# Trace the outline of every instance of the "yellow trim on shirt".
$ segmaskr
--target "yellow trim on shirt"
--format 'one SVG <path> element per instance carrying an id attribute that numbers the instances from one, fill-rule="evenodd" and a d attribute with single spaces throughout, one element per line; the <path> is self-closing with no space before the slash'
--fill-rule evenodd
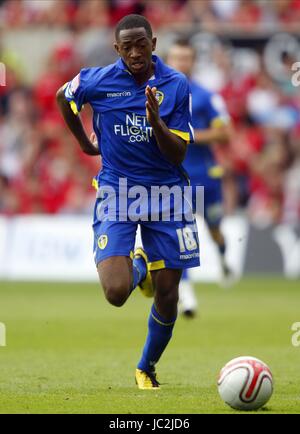
<path id="1" fill-rule="evenodd" d="M 74 114 L 77 116 L 79 113 L 77 105 L 75 102 L 76 101 L 70 101 L 70 106 Z"/>
<path id="2" fill-rule="evenodd" d="M 188 132 L 183 132 L 178 130 L 170 129 L 170 131 L 181 138 L 188 143 L 190 143 L 190 133 Z"/>
<path id="3" fill-rule="evenodd" d="M 208 172 L 209 176 L 212 178 L 222 178 L 224 175 L 224 168 L 220 166 L 216 165 L 216 166 L 211 167 Z"/>
<path id="4" fill-rule="evenodd" d="M 214 118 L 211 122 L 211 124 L 210 124 L 212 128 L 219 128 L 223 127 L 227 125 L 227 123 L 224 119 L 224 118 L 221 117 L 218 117 Z"/>
<path id="5" fill-rule="evenodd" d="M 97 179 L 93 178 L 92 183 L 92 187 L 94 187 L 98 192 L 99 187 Z"/>
<path id="6" fill-rule="evenodd" d="M 70 106 L 73 112 L 76 116 L 80 113 L 79 112 L 77 105 L 75 101 L 69 101 Z M 69 83 L 65 83 L 62 88 L 64 90 L 66 89 Z"/>

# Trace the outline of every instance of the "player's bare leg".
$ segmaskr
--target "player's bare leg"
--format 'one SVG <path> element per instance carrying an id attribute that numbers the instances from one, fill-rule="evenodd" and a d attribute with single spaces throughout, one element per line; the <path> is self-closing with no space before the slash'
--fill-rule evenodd
<path id="1" fill-rule="evenodd" d="M 125 303 L 132 291 L 133 280 L 132 261 L 129 257 L 121 256 L 114 256 L 100 262 L 97 267 L 99 278 L 104 291 L 105 296 L 109 303 L 115 306 L 120 307 Z"/>
<path id="2" fill-rule="evenodd" d="M 178 291 L 179 283 L 181 278 L 182 270 L 166 269 L 161 270 L 152 272 L 152 279 L 154 284 L 155 292 L 154 300 L 158 313 L 167 321 L 171 320 L 172 318 L 176 317 L 177 313 L 178 297 Z"/>
<path id="3" fill-rule="evenodd" d="M 145 297 L 153 297 L 153 287 L 151 275 L 148 269 L 148 259 L 146 254 L 142 248 L 137 248 L 132 259 L 126 256 L 113 256 L 100 262 L 97 267 L 99 278 L 106 298 L 109 303 L 120 308 L 125 303 L 133 290 L 138 287 Z"/>
<path id="4" fill-rule="evenodd" d="M 182 270 L 164 269 L 158 271 L 152 272 L 152 280 L 155 288 L 154 299 L 154 303 L 152 307 L 148 323 L 148 335 L 141 359 L 136 370 L 136 381 L 139 388 L 146 390 L 157 390 L 160 386 L 156 377 L 155 366 L 166 348 L 172 336 L 173 329 L 177 318 L 178 290 Z"/>

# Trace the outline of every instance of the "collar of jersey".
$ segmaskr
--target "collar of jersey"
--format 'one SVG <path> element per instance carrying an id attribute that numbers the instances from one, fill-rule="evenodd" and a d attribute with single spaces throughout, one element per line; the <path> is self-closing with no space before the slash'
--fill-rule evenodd
<path id="1" fill-rule="evenodd" d="M 154 55 L 152 55 L 152 60 L 155 64 L 155 70 L 154 74 L 155 78 L 156 79 L 160 78 L 163 72 L 163 64 L 161 60 L 158 56 Z M 122 58 L 121 58 L 116 62 L 116 66 L 120 69 L 127 72 L 131 75 L 130 71 L 129 71 L 127 66 L 125 62 L 124 62 Z"/>

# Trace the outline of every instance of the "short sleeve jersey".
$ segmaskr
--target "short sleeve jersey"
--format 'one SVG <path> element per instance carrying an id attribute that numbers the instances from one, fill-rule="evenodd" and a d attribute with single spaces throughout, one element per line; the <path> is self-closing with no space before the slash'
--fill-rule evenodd
<path id="1" fill-rule="evenodd" d="M 99 175 L 99 182 L 114 183 L 121 177 L 127 178 L 128 184 L 138 184 L 147 186 L 156 185 L 170 185 L 181 184 L 185 178 L 183 167 L 172 164 L 162 153 L 159 148 L 151 126 L 147 121 L 145 104 L 146 102 L 145 89 L 147 85 L 158 88 L 156 97 L 159 103 L 160 116 L 170 130 L 189 143 L 193 141 L 193 130 L 191 124 L 191 95 L 188 81 L 184 75 L 165 65 L 159 57 L 153 56 L 153 61 L 155 65 L 155 74 L 145 83 L 139 86 L 121 58 L 110 66 L 84 69 L 70 82 L 65 86 L 65 97 L 69 102 L 75 114 L 79 113 L 84 104 L 90 104 L 93 110 L 93 126 L 97 137 L 102 160 L 102 169 Z"/>

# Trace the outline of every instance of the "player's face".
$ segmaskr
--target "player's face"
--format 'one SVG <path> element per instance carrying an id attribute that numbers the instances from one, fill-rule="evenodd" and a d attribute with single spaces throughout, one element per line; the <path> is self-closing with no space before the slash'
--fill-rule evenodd
<path id="1" fill-rule="evenodd" d="M 150 71 L 152 64 L 152 53 L 155 49 L 156 45 L 156 38 L 150 39 L 145 29 L 141 27 L 141 28 L 126 29 L 120 31 L 118 39 L 114 46 L 117 52 L 122 58 L 133 75 L 143 75 Z"/>
<path id="2" fill-rule="evenodd" d="M 167 63 L 173 68 L 183 73 L 188 76 L 192 74 L 194 66 L 195 61 L 195 57 L 193 49 L 189 47 L 175 45 L 170 48 L 167 58 Z"/>

